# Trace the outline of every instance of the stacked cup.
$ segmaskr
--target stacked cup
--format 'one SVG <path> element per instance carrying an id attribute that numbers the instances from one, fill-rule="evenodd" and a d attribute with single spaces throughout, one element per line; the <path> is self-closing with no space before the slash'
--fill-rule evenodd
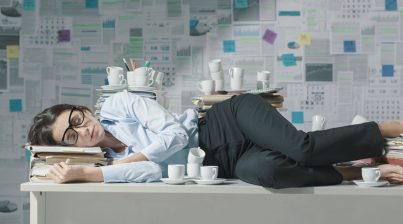
<path id="1" fill-rule="evenodd" d="M 192 148 L 189 150 L 187 168 L 187 173 L 188 177 L 193 178 L 199 178 L 200 176 L 200 169 L 205 156 L 205 152 L 201 149 L 198 147 L 196 148 Z"/>
<path id="2" fill-rule="evenodd" d="M 265 89 L 269 88 L 270 78 L 271 73 L 268 71 L 261 71 L 257 72 L 257 89 Z"/>
<path id="3" fill-rule="evenodd" d="M 224 74 L 223 70 L 222 63 L 221 59 L 214 59 L 208 62 L 208 63 L 210 74 L 215 83 L 215 91 L 223 91 L 224 89 L 225 82 L 224 79 Z"/>

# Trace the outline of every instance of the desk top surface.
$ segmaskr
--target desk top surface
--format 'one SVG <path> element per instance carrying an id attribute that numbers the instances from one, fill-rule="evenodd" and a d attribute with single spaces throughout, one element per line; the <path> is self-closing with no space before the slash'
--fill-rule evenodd
<path id="1" fill-rule="evenodd" d="M 45 183 L 33 183 L 29 182 L 21 184 L 21 191 L 32 192 L 93 192 L 148 193 L 184 193 L 201 194 L 205 193 L 212 194 L 218 193 L 219 194 L 296 194 L 329 195 L 369 195 L 373 196 L 377 195 L 388 196 L 403 196 L 403 185 L 398 186 L 378 187 L 367 188 L 359 187 L 350 182 L 346 182 L 340 185 L 331 186 L 313 187 L 278 189 L 266 188 L 259 186 L 246 183 L 239 180 L 227 180 L 224 184 L 216 185 L 201 185 L 190 183 L 183 185 L 169 185 L 161 182 L 149 183 L 73 183 L 67 184 Z"/>

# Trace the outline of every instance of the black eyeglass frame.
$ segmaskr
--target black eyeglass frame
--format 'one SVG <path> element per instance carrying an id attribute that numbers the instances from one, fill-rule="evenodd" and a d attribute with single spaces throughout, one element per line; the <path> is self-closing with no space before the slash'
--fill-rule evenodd
<path id="1" fill-rule="evenodd" d="M 63 137 L 62 135 L 61 145 L 66 146 L 71 146 L 76 144 L 78 139 L 78 132 L 73 128 L 76 128 L 83 124 L 85 118 L 85 114 L 84 114 L 83 110 L 76 106 L 74 106 L 73 108 L 72 106 L 69 116 L 68 121 L 69 125 L 64 132 Z M 77 111 L 81 113 L 83 118 L 79 124 L 74 124 L 74 126 L 71 122 L 71 117 L 74 111 Z M 71 144 L 64 141 L 66 133 L 70 130 L 71 130 L 75 132 L 76 133 L 76 137 L 74 141 L 75 142 Z"/>

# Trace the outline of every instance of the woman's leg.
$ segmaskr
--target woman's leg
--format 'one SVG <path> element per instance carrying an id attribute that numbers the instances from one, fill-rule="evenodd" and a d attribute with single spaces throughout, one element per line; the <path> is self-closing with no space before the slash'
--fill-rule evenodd
<path id="1" fill-rule="evenodd" d="M 341 183 L 343 179 L 342 175 L 330 165 L 326 166 L 311 166 L 313 167 L 304 166 L 277 151 L 275 151 L 268 149 L 263 149 L 257 146 L 251 148 L 242 155 L 240 159 L 239 159 L 235 168 L 235 176 L 240 179 L 246 182 L 267 187 L 280 188 L 295 187 L 310 186 L 333 185 Z"/>
<path id="2" fill-rule="evenodd" d="M 370 122 L 358 125 L 347 126 L 320 131 L 306 133 L 297 129 L 274 108 L 259 96 L 250 94 L 247 94 L 231 98 L 231 109 L 239 128 L 248 139 L 262 148 L 270 149 L 281 153 L 300 163 L 316 166 L 329 165 L 339 162 L 350 161 L 363 158 L 374 157 L 382 156 L 384 141 L 378 126 L 375 122 Z"/>

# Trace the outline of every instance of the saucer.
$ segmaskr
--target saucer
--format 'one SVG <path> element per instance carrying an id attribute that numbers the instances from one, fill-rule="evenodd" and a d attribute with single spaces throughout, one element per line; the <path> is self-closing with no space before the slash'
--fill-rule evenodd
<path id="1" fill-rule="evenodd" d="M 384 186 L 388 184 L 388 181 L 384 181 L 370 182 L 366 182 L 362 180 L 354 180 L 353 182 L 360 187 L 377 187 Z"/>
<path id="2" fill-rule="evenodd" d="M 194 179 L 192 180 L 194 181 L 198 184 L 205 185 L 215 185 L 224 183 L 227 180 L 222 178 L 218 178 L 216 179 L 210 180 Z"/>
<path id="3" fill-rule="evenodd" d="M 187 182 L 192 181 L 192 180 L 188 178 L 178 179 L 162 178 L 160 180 L 167 184 L 176 185 L 178 185 L 183 184 Z"/>
<path id="4" fill-rule="evenodd" d="M 104 90 L 115 90 L 122 89 L 126 88 L 126 85 L 124 84 L 122 85 L 103 85 L 100 87 Z"/>
<path id="5" fill-rule="evenodd" d="M 148 86 L 128 86 L 128 90 L 137 91 L 151 91 L 156 89 L 157 88 L 150 86 L 152 87 Z"/>

